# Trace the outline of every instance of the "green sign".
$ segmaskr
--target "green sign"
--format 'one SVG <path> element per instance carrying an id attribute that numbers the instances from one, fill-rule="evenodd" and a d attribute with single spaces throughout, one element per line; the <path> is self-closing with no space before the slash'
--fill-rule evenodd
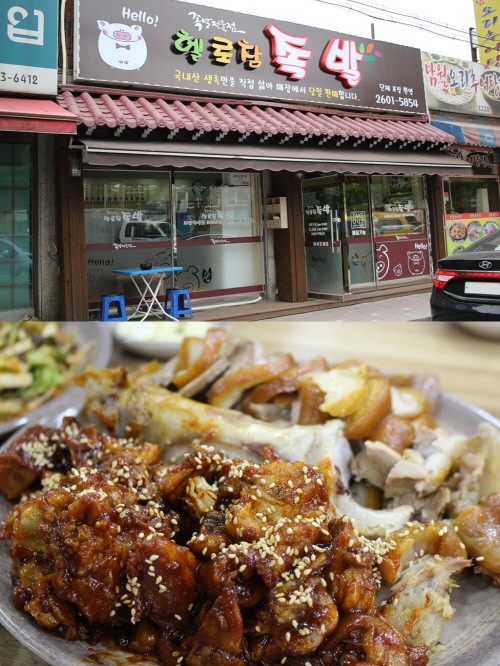
<path id="1" fill-rule="evenodd" d="M 2 10 L 0 14 L 0 91 L 18 92 L 32 94 L 57 95 L 58 22 L 59 0 L 21 0 L 17 2 L 11 0 L 6 3 L 2 1 Z"/>

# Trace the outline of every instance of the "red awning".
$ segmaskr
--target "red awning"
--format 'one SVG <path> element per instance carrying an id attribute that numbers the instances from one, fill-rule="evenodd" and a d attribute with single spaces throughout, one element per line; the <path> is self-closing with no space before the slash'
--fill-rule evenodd
<path id="1" fill-rule="evenodd" d="M 54 101 L 43 99 L 19 98 L 0 97 L 0 131 L 6 131 L 63 134 L 76 134 L 77 128 L 77 119 L 74 114 L 63 108 Z"/>
<path id="2" fill-rule="evenodd" d="M 195 141 L 224 141 L 227 135 L 232 141 L 254 143 L 292 143 L 339 146 L 349 141 L 354 146 L 386 148 L 394 144 L 399 148 L 437 147 L 443 149 L 458 142 L 455 137 L 433 126 L 425 119 L 355 113 L 349 114 L 329 109 L 307 108 L 273 104 L 255 104 L 249 101 L 180 99 L 166 96 L 124 93 L 115 90 L 108 93 L 93 91 L 76 93 L 65 89 L 57 98 L 61 106 L 73 113 L 87 136 L 118 136 L 131 139 L 154 138 Z"/>

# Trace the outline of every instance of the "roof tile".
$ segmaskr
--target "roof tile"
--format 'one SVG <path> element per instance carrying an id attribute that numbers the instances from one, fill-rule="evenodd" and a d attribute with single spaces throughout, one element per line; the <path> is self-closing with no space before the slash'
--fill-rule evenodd
<path id="1" fill-rule="evenodd" d="M 400 118 L 346 113 L 330 110 L 287 107 L 272 104 L 240 102 L 233 100 L 183 100 L 155 95 L 148 97 L 143 94 L 123 94 L 119 92 L 77 91 L 64 90 L 58 97 L 59 105 L 75 114 L 79 118 L 77 122 L 91 132 L 98 127 L 137 129 L 136 128 L 179 130 L 195 133 L 197 137 L 210 132 L 226 133 L 233 132 L 240 135 L 241 140 L 282 134 L 286 138 L 314 136 L 323 142 L 332 137 L 363 139 L 379 141 L 385 140 L 421 144 L 425 143 L 439 145 L 444 148 L 457 142 L 457 138 L 434 126 L 425 120 L 405 117 Z"/>

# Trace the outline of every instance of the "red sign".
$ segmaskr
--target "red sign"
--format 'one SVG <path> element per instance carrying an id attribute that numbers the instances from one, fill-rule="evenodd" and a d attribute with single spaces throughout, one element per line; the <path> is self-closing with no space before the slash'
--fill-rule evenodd
<path id="1" fill-rule="evenodd" d="M 383 236 L 375 237 L 375 241 L 377 268 L 377 281 L 385 281 L 429 275 L 430 271 L 428 240 L 424 234 L 409 234 L 407 235 Z"/>

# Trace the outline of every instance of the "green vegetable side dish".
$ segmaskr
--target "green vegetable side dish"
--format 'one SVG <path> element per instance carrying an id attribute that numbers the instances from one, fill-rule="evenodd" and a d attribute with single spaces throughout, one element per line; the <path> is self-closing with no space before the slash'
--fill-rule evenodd
<path id="1" fill-rule="evenodd" d="M 14 323 L 0 322 L 0 423 L 23 416 L 58 394 L 71 378 L 87 355 L 88 349 L 76 343 L 73 334 L 64 331 L 58 322 L 18 322 Z"/>

